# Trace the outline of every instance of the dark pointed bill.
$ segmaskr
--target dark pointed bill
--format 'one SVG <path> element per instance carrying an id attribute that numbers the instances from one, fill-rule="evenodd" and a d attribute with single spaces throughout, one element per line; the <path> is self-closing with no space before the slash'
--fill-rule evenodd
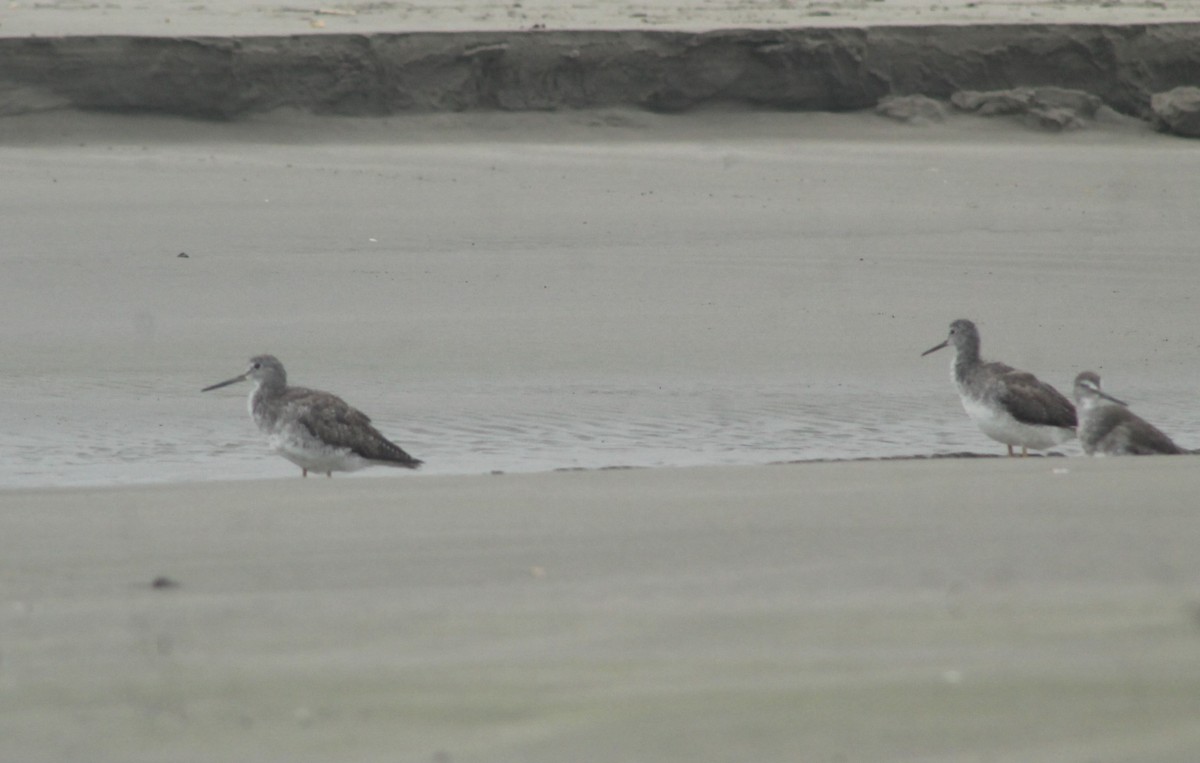
<path id="1" fill-rule="evenodd" d="M 231 385 L 235 383 L 243 381 L 247 378 L 247 374 L 243 374 L 238 376 L 202 389 L 201 391 L 205 392 Z"/>
<path id="2" fill-rule="evenodd" d="M 949 345 L 949 338 L 947 340 L 927 350 L 921 354 L 922 357 L 944 348 Z"/>
<path id="3" fill-rule="evenodd" d="M 1099 379 L 1093 372 L 1085 372 L 1079 374 L 1076 382 L 1077 386 L 1082 387 L 1092 394 L 1105 399 L 1122 406 L 1128 407 L 1127 403 L 1108 394 L 1101 389 L 1099 385 Z"/>
<path id="4" fill-rule="evenodd" d="M 1127 403 L 1108 394 L 1099 389 L 1092 390 L 1099 396 L 1119 405 L 1128 407 Z"/>

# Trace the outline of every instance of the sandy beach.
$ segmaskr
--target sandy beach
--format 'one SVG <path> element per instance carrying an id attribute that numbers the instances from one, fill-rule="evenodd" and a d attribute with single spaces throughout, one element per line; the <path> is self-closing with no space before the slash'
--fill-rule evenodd
<path id="1" fill-rule="evenodd" d="M 1200 607 L 1194 500 L 1200 481 L 1191 458 L 986 460 L 581 472 L 562 474 L 256 482 L 7 493 L 3 515 L 4 642 L 0 726 L 6 757 L 31 761 L 279 760 L 551 761 L 686 760 L 1191 761 L 1200 739 Z"/>
<path id="2" fill-rule="evenodd" d="M 766 465 L 796 459 L 1001 452 L 962 415 L 941 358 L 918 358 L 961 315 L 980 322 L 986 349 L 1063 387 L 1088 367 L 1187 447 L 1200 445 L 1193 400 L 1200 350 L 1186 320 L 1196 292 L 1193 147 L 1115 115 L 1088 131 L 1055 135 L 968 116 L 930 127 L 900 126 L 870 115 L 705 114 L 682 117 L 606 112 L 343 120 L 283 115 L 227 125 L 54 113 L 0 121 L 10 215 L 3 309 L 4 446 L 0 496 L 2 751 L 16 760 L 788 761 L 793 760 L 1191 761 L 1200 736 L 1196 471 L 1191 458 L 1086 460 L 1071 443 L 1060 458 Z M 245 413 L 242 389 L 199 394 L 266 349 L 285 359 L 298 382 L 339 391 L 429 465 L 425 472 L 300 480 L 291 464 L 269 454 Z"/>
<path id="3" fill-rule="evenodd" d="M 28 761 L 425 761 L 429 763 L 863 761 L 1192 763 L 1200 746 L 1200 475 L 1194 458 L 1089 459 L 1071 442 L 1050 458 L 926 458 L 1004 452 L 965 417 L 947 373 L 948 354 L 920 358 L 959 317 L 979 323 L 985 355 L 1031 370 L 1063 390 L 1086 368 L 1184 447 L 1200 449 L 1200 346 L 1193 328 L 1199 282 L 1196 145 L 1106 109 L 1082 129 L 1048 134 L 1016 119 L 950 115 L 938 123 L 900 124 L 875 115 L 704 109 L 676 116 L 625 109 L 332 118 L 281 110 L 227 122 L 85 113 L 48 106 L 0 120 L 0 206 L 7 211 L 0 261 L 0 759 Z M 0 34 L 246 34 L 642 27 L 692 30 L 801 24 L 1194 21 L 1194 4 L 794 3 L 554 4 L 383 3 L 252 7 L 222 3 L 11 3 L 0 11 Z M 263 351 L 280 356 L 294 383 L 338 392 L 427 465 L 417 474 L 381 470 L 314 480 L 268 450 L 246 413 L 244 386 L 201 394 Z"/>

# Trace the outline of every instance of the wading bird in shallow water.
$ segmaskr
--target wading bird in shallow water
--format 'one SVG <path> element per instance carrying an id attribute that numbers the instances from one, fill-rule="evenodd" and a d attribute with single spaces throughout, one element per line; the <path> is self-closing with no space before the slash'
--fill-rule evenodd
<path id="1" fill-rule="evenodd" d="M 980 356 L 980 338 L 976 325 L 969 320 L 959 319 L 951 323 L 947 340 L 923 352 L 922 357 L 951 345 L 956 350 L 951 371 L 965 411 L 985 435 L 1006 445 L 1010 456 L 1014 454 L 1014 446 L 1021 446 L 1023 456 L 1030 449 L 1039 450 L 1053 447 L 1074 437 L 1077 422 L 1075 408 L 1069 400 L 1051 386 L 1039 380 L 1033 375 L 998 362 L 984 362 Z"/>
<path id="2" fill-rule="evenodd" d="M 1187 453 L 1162 432 L 1128 409 L 1125 403 L 1103 392 L 1100 387 L 1100 377 L 1094 372 L 1084 371 L 1075 378 L 1074 395 L 1078 407 L 1079 417 L 1078 437 L 1085 452 L 1089 455 L 1174 455 Z"/>
<path id="3" fill-rule="evenodd" d="M 236 377 L 202 389 L 206 392 L 249 379 L 255 384 L 248 401 L 250 415 L 261 432 L 267 435 L 271 447 L 275 452 L 299 466 L 306 478 L 308 471 L 323 472 L 330 478 L 332 471 L 354 471 L 372 465 L 388 465 L 415 469 L 423 463 L 383 436 L 371 423 L 370 418 L 331 393 L 287 385 L 286 371 L 280 361 L 270 354 L 253 357 L 246 372 Z"/>

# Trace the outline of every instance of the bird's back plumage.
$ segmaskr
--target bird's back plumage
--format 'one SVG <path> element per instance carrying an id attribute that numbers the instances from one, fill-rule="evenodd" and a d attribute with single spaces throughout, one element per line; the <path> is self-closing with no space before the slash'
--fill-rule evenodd
<path id="1" fill-rule="evenodd" d="M 373 426 L 368 416 L 331 393 L 299 387 L 290 387 L 279 398 L 280 405 L 285 408 L 294 407 L 300 411 L 295 420 L 315 438 L 331 448 L 343 448 L 369 461 L 411 468 L 415 468 L 423 463 L 389 440 Z"/>
<path id="2" fill-rule="evenodd" d="M 1122 405 L 1101 405 L 1085 415 L 1080 431 L 1080 441 L 1088 454 L 1124 455 L 1176 455 L 1188 452 L 1178 446 L 1164 433 Z"/>
<path id="3" fill-rule="evenodd" d="M 997 367 L 1000 374 L 997 378 L 1002 385 L 997 399 L 1017 421 L 1025 424 L 1072 428 L 1077 426 L 1077 411 L 1069 399 L 1052 386 L 1042 381 L 1031 373 L 1017 370 L 1000 363 L 989 363 L 988 366 Z"/>

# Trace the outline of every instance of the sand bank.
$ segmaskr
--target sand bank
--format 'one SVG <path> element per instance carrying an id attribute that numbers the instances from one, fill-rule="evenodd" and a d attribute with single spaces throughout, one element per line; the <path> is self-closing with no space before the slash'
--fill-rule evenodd
<path id="1" fill-rule="evenodd" d="M 146 37 L 134 35 L 0 38 L 0 115 L 68 108 L 228 119 L 288 107 L 319 113 L 359 115 L 476 110 L 514 111 L 624 107 L 674 112 L 714 106 L 817 111 L 848 111 L 870 108 L 886 96 L 916 94 L 945 99 L 959 90 L 984 91 L 1023 86 L 1058 86 L 1086 91 L 1127 115 L 1147 112 L 1152 94 L 1200 81 L 1200 23 L 1151 25 L 1049 25 L 891 26 L 720 30 L 702 33 L 655 30 L 494 31 L 343 34 L 255 37 Z"/>
<path id="2" fill-rule="evenodd" d="M 676 112 L 713 105 L 795 110 L 851 110 L 869 108 L 885 96 L 921 94 L 945 99 L 957 90 L 991 90 L 1044 85 L 1083 89 L 1124 113 L 1143 114 L 1153 93 L 1200 81 L 1200 5 L 1194 0 L 1148 3 L 962 0 L 933 4 L 913 0 L 752 3 L 718 0 L 570 3 L 536 0 L 517 3 L 434 0 L 401 3 L 253 4 L 223 0 L 194 4 L 153 2 L 91 4 L 53 1 L 9 4 L 0 13 L 0 115 L 66 108 L 232 118 L 283 107 L 346 115 L 475 110 L 534 110 L 627 107 Z"/>
<path id="3" fill-rule="evenodd" d="M 0 670 L 0 747 L 6 758 L 34 761 L 338 760 L 497 761 L 1092 760 L 1191 761 L 1200 741 L 1200 562 L 1194 505 L 1200 477 L 1191 458 L 914 462 L 397 479 L 303 480 L 6 493 L 0 516 L 3 658 Z M 160 576 L 178 586 L 153 588 Z"/>

